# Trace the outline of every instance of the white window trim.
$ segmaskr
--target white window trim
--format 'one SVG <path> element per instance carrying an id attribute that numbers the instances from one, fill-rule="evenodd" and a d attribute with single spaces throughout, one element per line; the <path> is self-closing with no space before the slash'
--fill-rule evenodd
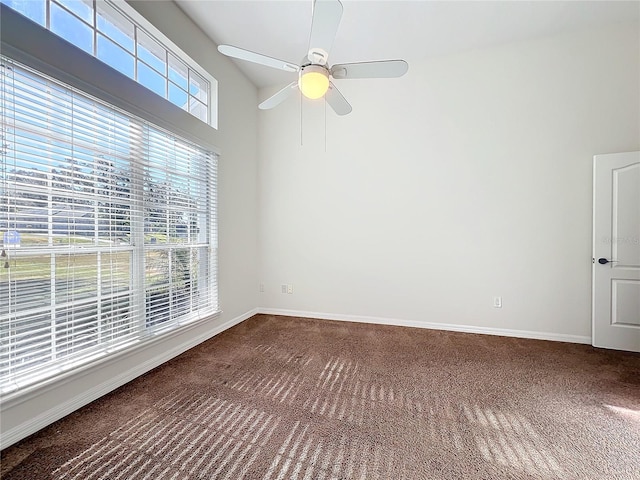
<path id="1" fill-rule="evenodd" d="M 122 14 L 128 17 L 133 22 L 145 30 L 156 39 L 162 42 L 163 46 L 171 53 L 183 61 L 191 68 L 208 81 L 210 86 L 208 107 L 209 111 L 209 125 L 217 129 L 218 127 L 218 114 L 217 110 L 218 98 L 218 82 L 208 71 L 203 68 L 167 37 L 144 17 L 139 13 L 124 0 L 102 0 L 119 9 Z"/>

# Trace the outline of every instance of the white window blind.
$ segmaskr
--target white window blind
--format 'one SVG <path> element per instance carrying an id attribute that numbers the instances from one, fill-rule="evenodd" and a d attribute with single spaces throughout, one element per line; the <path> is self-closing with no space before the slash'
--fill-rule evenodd
<path id="1" fill-rule="evenodd" d="M 194 144 L 6 58 L 0 57 L 0 112 L 1 130 L 0 227 L 2 246 L 0 257 L 0 392 L 5 394 L 51 377 L 218 311 L 217 278 L 217 229 L 216 208 L 217 156 Z"/>

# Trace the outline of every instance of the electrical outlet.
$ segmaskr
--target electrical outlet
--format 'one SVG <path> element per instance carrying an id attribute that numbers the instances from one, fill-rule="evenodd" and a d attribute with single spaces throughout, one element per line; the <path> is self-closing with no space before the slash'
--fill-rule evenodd
<path id="1" fill-rule="evenodd" d="M 265 290 L 264 283 L 260 283 L 259 286 L 259 291 L 260 293 L 264 293 Z"/>
<path id="2" fill-rule="evenodd" d="M 288 285 L 284 284 L 282 284 L 281 287 L 281 293 L 286 294 L 288 291 Z"/>
<path id="3" fill-rule="evenodd" d="M 293 285 L 289 284 L 287 287 L 287 293 L 289 294 L 293 294 Z"/>
<path id="4" fill-rule="evenodd" d="M 502 297 L 500 296 L 495 296 L 493 299 L 493 307 L 496 308 L 502 308 Z"/>

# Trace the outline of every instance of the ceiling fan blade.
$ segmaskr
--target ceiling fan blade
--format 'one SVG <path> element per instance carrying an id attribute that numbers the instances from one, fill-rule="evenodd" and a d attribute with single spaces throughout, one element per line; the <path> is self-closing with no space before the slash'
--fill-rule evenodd
<path id="1" fill-rule="evenodd" d="M 370 78 L 390 78 L 399 77 L 405 74 L 408 70 L 408 65 L 406 61 L 402 60 L 388 60 L 386 61 L 380 61 L 364 62 L 341 64 L 334 65 L 331 69 L 331 74 L 334 78 L 339 79 Z"/>
<path id="2" fill-rule="evenodd" d="M 258 108 L 262 110 L 272 109 L 281 103 L 289 97 L 297 88 L 298 81 L 294 81 L 258 105 Z"/>
<path id="3" fill-rule="evenodd" d="M 311 62 L 323 65 L 327 63 L 327 58 L 333 44 L 342 15 L 343 7 L 339 0 L 315 0 L 313 10 L 313 14 L 309 46 L 309 53 L 308 57 Z"/>
<path id="4" fill-rule="evenodd" d="M 228 45 L 218 45 L 218 51 L 227 56 L 266 66 L 290 72 L 298 72 L 300 68 L 298 65 L 257 53 L 237 47 Z"/>
<path id="5" fill-rule="evenodd" d="M 325 95 L 325 99 L 327 102 L 338 115 L 344 115 L 349 114 L 352 110 L 351 106 L 340 92 L 331 81 L 329 87 Z"/>

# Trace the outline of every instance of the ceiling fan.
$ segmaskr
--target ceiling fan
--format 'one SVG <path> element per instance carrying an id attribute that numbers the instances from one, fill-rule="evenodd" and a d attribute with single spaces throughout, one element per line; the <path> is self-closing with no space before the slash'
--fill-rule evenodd
<path id="1" fill-rule="evenodd" d="M 403 76 L 408 71 L 408 64 L 403 60 L 395 60 L 375 61 L 329 65 L 328 58 L 342 15 L 343 7 L 339 0 L 314 0 L 312 22 L 308 53 L 299 65 L 229 45 L 221 45 L 217 48 L 223 55 L 298 74 L 298 78 L 259 105 L 260 109 L 271 109 L 278 105 L 299 89 L 304 96 L 311 99 L 318 99 L 324 96 L 326 101 L 338 115 L 345 115 L 351 112 L 352 108 L 330 79 L 379 78 L 390 78 Z"/>

